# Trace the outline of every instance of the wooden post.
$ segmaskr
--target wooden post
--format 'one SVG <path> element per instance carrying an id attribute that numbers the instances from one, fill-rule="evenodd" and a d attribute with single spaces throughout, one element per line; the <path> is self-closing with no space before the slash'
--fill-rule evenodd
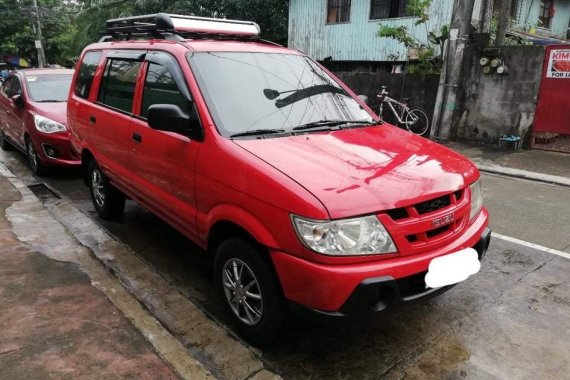
<path id="1" fill-rule="evenodd" d="M 505 39 L 508 26 L 509 26 L 510 12 L 512 0 L 502 0 L 501 2 L 497 30 L 495 42 L 495 46 L 500 46 L 504 44 Z"/>

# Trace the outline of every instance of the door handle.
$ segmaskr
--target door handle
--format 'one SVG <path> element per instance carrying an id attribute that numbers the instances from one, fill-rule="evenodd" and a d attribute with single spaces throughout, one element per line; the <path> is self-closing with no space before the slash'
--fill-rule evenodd
<path id="1" fill-rule="evenodd" d="M 141 135 L 137 133 L 133 133 L 132 137 L 135 142 L 140 143 L 142 142 L 142 137 Z"/>
<path id="2" fill-rule="evenodd" d="M 95 124 L 96 122 L 96 117 L 91 115 L 89 118 L 89 122 L 92 124 Z"/>

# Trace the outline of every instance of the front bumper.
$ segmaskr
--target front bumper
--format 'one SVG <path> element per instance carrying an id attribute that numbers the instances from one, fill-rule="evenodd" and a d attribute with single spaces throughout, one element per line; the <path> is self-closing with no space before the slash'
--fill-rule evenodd
<path id="1" fill-rule="evenodd" d="M 35 133 L 32 139 L 39 158 L 42 164 L 48 166 L 81 166 L 81 159 L 76 155 L 71 146 L 68 133 L 55 133 L 51 134 L 39 133 Z"/>
<path id="2" fill-rule="evenodd" d="M 440 293 L 452 287 L 425 290 L 424 276 L 432 259 L 437 257 L 469 247 L 476 249 L 481 260 L 486 252 L 490 239 L 490 230 L 488 226 L 488 211 L 483 208 L 476 219 L 461 236 L 446 246 L 426 253 L 381 260 L 369 263 L 342 265 L 328 265 L 310 262 L 276 250 L 270 253 L 286 299 L 296 306 L 309 309 L 321 314 L 336 315 L 340 316 L 358 313 L 365 311 L 381 311 L 391 304 L 400 301 L 408 301 Z"/>

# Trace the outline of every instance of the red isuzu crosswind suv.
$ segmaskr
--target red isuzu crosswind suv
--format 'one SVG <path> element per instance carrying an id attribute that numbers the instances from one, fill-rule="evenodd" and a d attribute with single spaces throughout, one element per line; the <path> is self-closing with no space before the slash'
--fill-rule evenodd
<path id="1" fill-rule="evenodd" d="M 380 121 L 352 91 L 319 64 L 302 53 L 261 40 L 256 23 L 159 14 L 107 21 L 107 30 L 111 36 L 86 48 L 81 56 L 68 100 L 68 120 L 73 148 L 80 154 L 94 205 L 101 218 L 111 218 L 123 212 L 125 197 L 130 197 L 215 255 L 214 273 L 219 294 L 241 333 L 254 342 L 267 342 L 276 335 L 289 307 L 320 315 L 342 316 L 382 310 L 394 302 L 411 300 L 441 292 L 478 271 L 490 239 L 487 210 L 483 207 L 479 172 L 470 161 L 440 145 Z"/>

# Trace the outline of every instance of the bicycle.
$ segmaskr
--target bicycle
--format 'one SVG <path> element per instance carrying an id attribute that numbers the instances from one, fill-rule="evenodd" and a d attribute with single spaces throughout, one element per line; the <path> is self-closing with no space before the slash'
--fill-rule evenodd
<path id="1" fill-rule="evenodd" d="M 407 103 L 411 98 L 403 98 L 401 102 L 399 102 L 388 96 L 388 91 L 386 91 L 387 86 L 381 86 L 381 92 L 376 96 L 380 99 L 379 112 L 378 114 L 380 119 L 384 121 L 383 112 L 385 103 L 388 107 L 388 108 L 396 118 L 398 126 L 404 126 L 408 131 L 417 135 L 423 135 L 429 130 L 429 119 L 425 111 L 419 108 L 409 108 Z"/>

